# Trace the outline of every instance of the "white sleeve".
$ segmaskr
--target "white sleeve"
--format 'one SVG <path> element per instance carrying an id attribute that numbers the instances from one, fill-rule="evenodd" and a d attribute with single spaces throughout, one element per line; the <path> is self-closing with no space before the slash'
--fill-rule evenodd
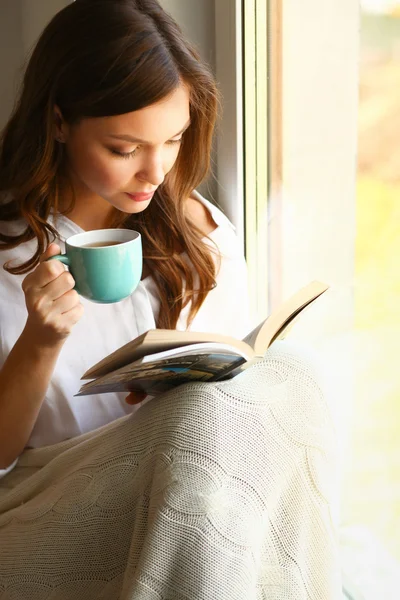
<path id="1" fill-rule="evenodd" d="M 9 284 L 9 278 L 2 270 L 0 281 L 0 289 L 5 292 L 4 297 L 1 298 L 0 313 L 0 370 L 1 370 L 7 358 L 10 346 L 12 348 L 19 336 L 18 328 L 20 323 L 24 321 L 24 317 L 21 317 L 21 311 L 18 302 L 18 298 L 13 293 L 13 289 Z M 10 466 L 5 469 L 0 469 L 0 479 L 6 476 L 17 465 L 18 457 Z M 13 283 L 18 281 L 17 277 L 15 280 L 11 280 Z M 0 271 L 3 265 L 0 262 Z M 3 326 L 7 323 L 7 329 Z"/>

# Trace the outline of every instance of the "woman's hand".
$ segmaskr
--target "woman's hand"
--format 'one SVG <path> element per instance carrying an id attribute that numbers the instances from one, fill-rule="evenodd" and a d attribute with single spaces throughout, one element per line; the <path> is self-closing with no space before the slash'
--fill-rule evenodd
<path id="1" fill-rule="evenodd" d="M 145 392 L 131 392 L 125 399 L 125 400 L 129 405 L 133 405 L 138 404 L 144 400 L 147 395 Z"/>
<path id="2" fill-rule="evenodd" d="M 25 299 L 28 312 L 28 317 L 24 332 L 30 339 L 34 339 L 36 344 L 47 346 L 56 346 L 65 341 L 75 324 L 79 321 L 83 314 L 83 307 L 80 302 L 78 294 L 74 289 L 75 282 L 72 276 L 58 260 L 47 261 L 45 260 L 60 253 L 60 247 L 56 244 L 50 244 L 47 250 L 41 257 L 39 266 L 23 280 L 22 287 L 25 295 Z"/>

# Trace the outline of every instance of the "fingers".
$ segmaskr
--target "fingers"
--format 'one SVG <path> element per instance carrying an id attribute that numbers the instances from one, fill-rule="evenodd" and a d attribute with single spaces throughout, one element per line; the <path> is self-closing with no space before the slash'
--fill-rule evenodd
<path id="1" fill-rule="evenodd" d="M 68 321 L 71 326 L 76 325 L 78 322 L 82 317 L 84 313 L 84 309 L 83 304 L 79 303 L 76 305 L 71 309 L 64 313 L 63 314 L 64 317 L 68 318 Z"/>
<path id="2" fill-rule="evenodd" d="M 53 305 L 52 309 L 59 314 L 63 314 L 67 313 L 80 304 L 79 295 L 75 290 L 71 289 L 66 292 L 62 292 L 57 300 L 53 301 Z"/>
<path id="3" fill-rule="evenodd" d="M 60 247 L 56 244 L 51 244 L 40 259 L 40 263 L 33 272 L 24 279 L 22 286 L 24 292 L 28 312 L 27 327 L 35 337 L 44 343 L 57 345 L 64 340 L 71 332 L 73 327 L 83 315 L 84 310 L 77 293 L 74 289 L 75 283 L 74 279 L 70 272 L 66 270 L 63 264 L 57 260 L 45 260 L 60 253 Z"/>
<path id="4" fill-rule="evenodd" d="M 48 262 L 41 262 L 37 268 L 24 279 L 22 286 L 25 293 L 32 288 L 43 288 L 61 275 L 66 272 L 64 265 L 57 260 L 53 260 Z"/>
<path id="5" fill-rule="evenodd" d="M 52 243 L 40 257 L 40 263 L 38 267 L 23 280 L 22 287 L 25 293 L 31 289 L 36 288 L 40 289 L 46 287 L 57 279 L 61 277 L 56 286 L 46 291 L 52 299 L 56 299 L 69 290 L 73 288 L 75 284 L 73 278 L 60 261 L 56 260 L 47 261 L 51 257 L 60 254 L 61 250 L 57 244 Z"/>
<path id="6" fill-rule="evenodd" d="M 125 402 L 130 405 L 134 405 L 139 403 L 143 401 L 146 397 L 148 395 L 144 392 L 132 392 L 125 398 Z"/>
<path id="7" fill-rule="evenodd" d="M 67 271 L 62 271 L 64 272 L 55 279 L 43 287 L 41 291 L 47 295 L 49 299 L 55 301 L 65 294 L 73 289 L 75 285 L 75 281 L 71 274 Z M 76 292 L 74 293 L 78 296 Z"/>
<path id="8" fill-rule="evenodd" d="M 46 261 L 47 259 L 57 255 L 61 254 L 61 250 L 60 246 L 54 243 L 51 243 L 48 247 L 46 251 L 41 255 L 40 260 L 41 263 Z"/>
<path id="9" fill-rule="evenodd" d="M 46 280 L 45 278 L 48 274 L 47 270 L 43 272 L 36 273 L 37 276 L 29 281 L 23 283 L 23 289 L 28 302 L 31 303 L 35 303 L 37 299 L 41 298 L 43 302 L 50 303 L 56 300 L 74 288 L 75 282 L 71 274 L 64 270 L 60 275 L 43 286 L 39 284 Z"/>

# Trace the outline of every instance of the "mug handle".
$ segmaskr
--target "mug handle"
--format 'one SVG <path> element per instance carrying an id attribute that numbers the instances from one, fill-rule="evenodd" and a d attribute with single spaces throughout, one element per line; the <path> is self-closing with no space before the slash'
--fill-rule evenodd
<path id="1" fill-rule="evenodd" d="M 69 267 L 70 265 L 70 261 L 67 255 L 65 254 L 59 254 L 61 255 L 56 255 L 46 259 L 46 262 L 52 260 L 57 260 L 61 262 Z"/>

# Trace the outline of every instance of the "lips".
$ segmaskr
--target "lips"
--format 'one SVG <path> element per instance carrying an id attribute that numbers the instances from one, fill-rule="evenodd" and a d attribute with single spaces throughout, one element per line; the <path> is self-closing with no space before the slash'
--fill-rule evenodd
<path id="1" fill-rule="evenodd" d="M 141 202 L 143 201 L 150 200 L 154 194 L 156 192 L 152 192 L 150 193 L 138 193 L 136 194 L 126 193 L 128 197 L 137 202 Z"/>

